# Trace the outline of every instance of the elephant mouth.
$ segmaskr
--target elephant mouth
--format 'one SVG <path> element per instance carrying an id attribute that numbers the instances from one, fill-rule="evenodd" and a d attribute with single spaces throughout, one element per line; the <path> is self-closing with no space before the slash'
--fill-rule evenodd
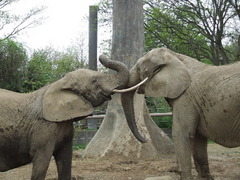
<path id="1" fill-rule="evenodd" d="M 145 94 L 145 89 L 146 85 L 144 84 L 142 85 L 137 89 L 137 93 L 140 94 Z"/>
<path id="2" fill-rule="evenodd" d="M 139 88 L 144 85 L 144 83 L 150 78 L 147 77 L 139 83 L 134 86 L 130 87 L 130 88 L 118 90 L 119 89 L 114 89 L 113 92 L 116 93 L 123 93 L 135 90 Z"/>
<path id="3" fill-rule="evenodd" d="M 102 97 L 105 101 L 113 99 L 111 97 L 111 95 L 107 94 L 106 94 L 103 92 L 101 92 L 101 95 Z"/>

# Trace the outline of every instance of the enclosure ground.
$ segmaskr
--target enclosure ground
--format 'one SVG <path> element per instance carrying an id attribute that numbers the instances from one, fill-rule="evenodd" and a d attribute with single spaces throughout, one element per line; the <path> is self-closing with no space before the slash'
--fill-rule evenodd
<path id="1" fill-rule="evenodd" d="M 73 179 L 78 180 L 143 180 L 147 177 L 161 176 L 165 175 L 169 175 L 174 178 L 178 180 L 179 174 L 177 167 L 176 161 L 174 155 L 172 156 L 162 158 L 158 160 L 154 159 L 150 160 L 125 161 L 117 160 L 103 160 L 99 161 L 88 159 L 88 160 L 80 158 L 81 151 L 75 151 L 73 159 Z M 236 148 L 230 149 L 214 144 L 210 144 L 208 147 L 210 168 L 212 174 L 215 178 L 215 180 L 240 180 L 240 148 Z M 27 165 L 4 173 L 0 173 L 0 180 L 25 180 L 30 179 L 31 173 L 31 165 Z M 52 159 L 47 175 L 47 180 L 56 180 L 56 168 L 53 160 Z M 193 174 L 196 175 L 195 169 L 193 167 Z"/>

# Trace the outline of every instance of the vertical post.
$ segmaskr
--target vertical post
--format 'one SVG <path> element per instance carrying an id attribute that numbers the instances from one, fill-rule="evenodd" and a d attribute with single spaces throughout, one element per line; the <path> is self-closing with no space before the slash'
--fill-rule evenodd
<path id="1" fill-rule="evenodd" d="M 113 0 L 113 23 L 112 46 L 112 51 L 111 53 L 112 59 L 123 62 L 130 68 L 134 65 L 139 58 L 143 55 L 145 42 L 144 33 L 143 9 L 143 0 Z"/>
<path id="2" fill-rule="evenodd" d="M 98 6 L 89 6 L 89 69 L 93 70 L 97 70 L 97 41 L 98 23 Z"/>

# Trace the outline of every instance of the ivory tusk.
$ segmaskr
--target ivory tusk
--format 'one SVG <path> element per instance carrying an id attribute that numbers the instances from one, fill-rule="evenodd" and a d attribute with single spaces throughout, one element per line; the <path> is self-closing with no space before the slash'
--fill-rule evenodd
<path id="1" fill-rule="evenodd" d="M 122 93 L 134 90 L 136 89 L 143 84 L 148 80 L 148 77 L 146 78 L 142 81 L 136 85 L 129 88 L 120 90 L 116 89 L 113 90 L 114 93 Z"/>

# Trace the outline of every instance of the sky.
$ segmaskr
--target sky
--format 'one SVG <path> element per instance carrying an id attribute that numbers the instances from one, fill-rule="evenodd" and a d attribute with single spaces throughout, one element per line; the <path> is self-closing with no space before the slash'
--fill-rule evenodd
<path id="1" fill-rule="evenodd" d="M 89 11 L 89 5 L 96 5 L 100 0 L 67 0 L 69 1 L 61 0 L 20 0 L 10 8 L 12 12 L 25 12 L 29 9 L 35 7 L 46 6 L 46 8 L 42 14 L 46 18 L 42 24 L 27 30 L 23 33 L 18 36 L 17 40 L 24 43 L 28 48 L 33 49 L 40 49 L 49 46 L 53 47 L 60 50 L 69 47 L 73 41 L 77 39 L 81 35 L 86 35 L 88 38 L 88 23 L 87 18 Z"/>

